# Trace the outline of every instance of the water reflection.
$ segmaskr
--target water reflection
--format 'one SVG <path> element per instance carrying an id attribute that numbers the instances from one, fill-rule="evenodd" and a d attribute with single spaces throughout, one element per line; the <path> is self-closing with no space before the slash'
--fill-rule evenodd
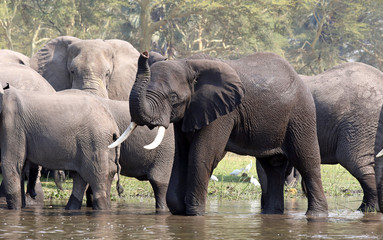
<path id="1" fill-rule="evenodd" d="M 131 239 L 253 239 L 257 238 L 264 239 L 380 239 L 383 233 L 383 215 L 379 213 L 364 214 L 352 210 L 358 206 L 360 199 L 354 201 L 349 199 L 337 199 L 329 200 L 330 212 L 329 217 L 320 221 L 308 221 L 305 215 L 307 200 L 289 199 L 286 203 L 286 213 L 282 215 L 260 215 L 260 201 L 209 201 L 206 216 L 198 217 L 175 216 L 168 214 L 156 215 L 152 202 L 140 202 L 114 203 L 112 210 L 104 211 L 96 211 L 86 208 L 77 211 L 66 211 L 61 208 L 66 204 L 48 205 L 42 207 L 32 207 L 18 211 L 11 211 L 4 208 L 0 209 L 0 239 L 27 239 L 43 238 L 50 239 L 114 239 L 118 238 Z"/>

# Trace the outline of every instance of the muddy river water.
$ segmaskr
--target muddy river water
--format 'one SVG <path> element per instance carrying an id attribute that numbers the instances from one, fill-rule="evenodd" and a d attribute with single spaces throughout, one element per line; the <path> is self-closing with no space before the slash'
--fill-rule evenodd
<path id="1" fill-rule="evenodd" d="M 10 211 L 1 206 L 0 211 L 0 239 L 383 239 L 383 214 L 377 213 L 364 214 L 353 210 L 358 207 L 361 199 L 345 198 L 329 199 L 329 217 L 324 219 L 308 220 L 305 215 L 307 204 L 307 199 L 286 199 L 285 214 L 281 215 L 260 215 L 260 201 L 208 201 L 206 216 L 198 217 L 174 216 L 167 213 L 159 215 L 154 213 L 153 202 L 140 201 L 119 203 L 114 203 L 112 209 L 107 211 L 95 211 L 85 208 L 78 211 L 67 211 L 63 210 L 64 203 L 46 203 L 44 207 L 31 207 L 18 211 Z"/>

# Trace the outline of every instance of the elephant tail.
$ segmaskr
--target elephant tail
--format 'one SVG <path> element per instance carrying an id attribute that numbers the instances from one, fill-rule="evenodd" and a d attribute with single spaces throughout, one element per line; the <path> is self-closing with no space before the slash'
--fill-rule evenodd
<path id="1" fill-rule="evenodd" d="M 122 192 L 123 194 L 124 189 L 120 183 L 120 177 L 121 167 L 119 162 L 120 154 L 120 145 L 118 145 L 115 149 L 116 152 L 115 157 L 115 163 L 117 167 L 117 178 L 116 189 L 118 193 L 119 197 L 121 197 Z M 113 134 L 113 141 L 117 140 L 117 134 Z"/>

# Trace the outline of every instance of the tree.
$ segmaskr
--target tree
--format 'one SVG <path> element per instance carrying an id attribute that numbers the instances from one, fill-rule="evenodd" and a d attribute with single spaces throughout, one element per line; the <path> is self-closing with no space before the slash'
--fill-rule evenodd
<path id="1" fill-rule="evenodd" d="M 17 12 L 18 14 L 18 8 L 20 4 L 21 0 L 17 0 L 11 1 L 3 0 L 0 6 L 0 24 L 2 31 L 2 35 L 5 36 L 7 48 L 12 50 L 13 48 L 12 32 L 14 28 L 14 17 L 15 19 Z"/>
<path id="2" fill-rule="evenodd" d="M 292 20 L 291 24 L 294 28 L 294 32 L 290 40 L 289 46 L 285 49 L 289 60 L 295 67 L 299 73 L 310 75 L 314 75 L 322 72 L 342 62 L 355 60 L 355 53 L 362 49 L 357 47 L 357 43 L 365 42 L 368 36 L 367 32 L 371 31 L 367 26 L 366 21 L 360 21 L 369 11 L 370 4 L 378 2 L 373 0 L 369 0 L 365 1 L 359 0 L 341 1 L 337 0 L 307 0 L 305 1 L 296 1 L 292 7 L 297 11 L 290 11 Z"/>

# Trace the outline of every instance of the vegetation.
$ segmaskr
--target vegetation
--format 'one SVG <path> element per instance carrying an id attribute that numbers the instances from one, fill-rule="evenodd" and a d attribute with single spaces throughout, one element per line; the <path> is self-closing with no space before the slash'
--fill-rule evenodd
<path id="1" fill-rule="evenodd" d="M 210 181 L 208 191 L 208 199 L 229 200 L 249 200 L 260 199 L 261 195 L 261 191 L 260 187 L 256 187 L 248 182 L 251 176 L 257 177 L 254 158 L 247 156 L 239 156 L 235 154 L 229 153 L 219 164 L 213 173 L 220 181 Z M 331 197 L 337 196 L 346 197 L 350 196 L 354 197 L 358 196 L 363 197 L 362 189 L 356 179 L 340 165 L 322 165 L 322 177 L 323 185 L 326 196 Z M 125 201 L 128 199 L 145 199 L 145 201 L 154 201 L 154 195 L 150 184 L 146 181 L 139 181 L 133 178 L 129 178 L 122 176 L 121 183 L 124 188 L 124 192 L 122 198 L 120 199 L 114 186 L 112 188 L 112 200 Z M 67 179 L 66 183 L 63 184 L 64 192 L 57 189 L 52 179 L 42 177 L 41 180 L 45 195 L 46 200 L 68 200 L 72 189 L 72 183 L 71 179 Z M 305 197 L 299 184 L 295 187 L 285 187 L 285 198 L 298 198 Z M 229 174 L 235 169 L 244 168 L 251 160 L 253 161 L 253 165 L 248 174 L 233 176 Z"/>
<path id="2" fill-rule="evenodd" d="M 117 38 L 131 42 L 140 51 L 151 49 L 162 53 L 170 58 L 180 58 L 199 53 L 205 53 L 222 58 L 234 58 L 257 51 L 270 51 L 280 54 L 293 64 L 298 73 L 310 75 L 319 73 L 342 62 L 349 61 L 361 61 L 383 70 L 383 46 L 382 41 L 383 5 L 380 0 L 351 0 L 347 1 L 331 0 L 202 0 L 198 1 L 192 0 L 0 0 L 0 47 L 15 50 L 30 56 L 45 44 L 48 40 L 61 35 L 69 35 L 84 39 L 100 38 L 105 39 Z"/>

